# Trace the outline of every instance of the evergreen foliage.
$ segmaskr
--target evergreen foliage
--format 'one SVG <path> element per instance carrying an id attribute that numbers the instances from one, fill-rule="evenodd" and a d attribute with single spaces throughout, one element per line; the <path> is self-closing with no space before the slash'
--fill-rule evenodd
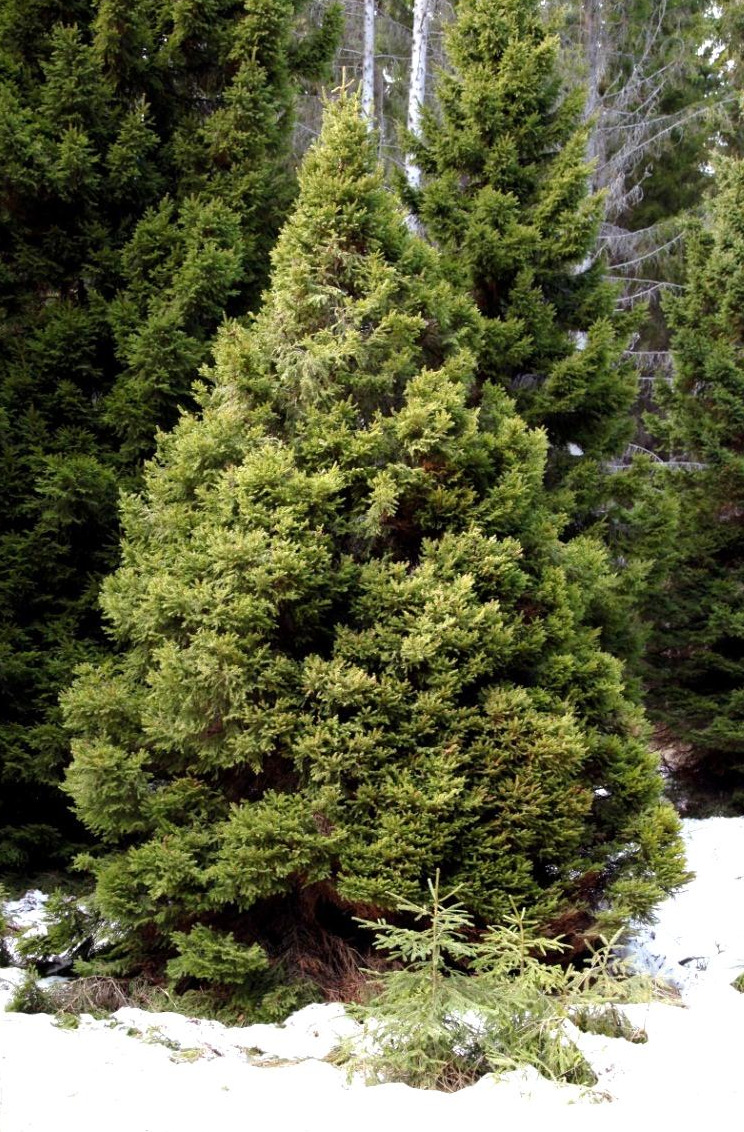
<path id="1" fill-rule="evenodd" d="M 413 919 L 411 928 L 380 920 L 364 924 L 376 933 L 375 945 L 400 965 L 384 972 L 370 972 L 372 996 L 354 1011 L 365 1023 L 364 1035 L 350 1049 L 349 1068 L 364 1073 L 369 1082 L 401 1081 L 418 1088 L 458 1089 L 486 1075 L 531 1065 L 549 1079 L 595 1085 L 597 1078 L 570 1036 L 566 1023 L 575 1019 L 581 1028 L 639 1041 L 639 1036 L 615 1002 L 649 1000 L 653 990 L 650 980 L 638 976 L 622 978 L 622 965 L 612 965 L 610 944 L 597 949 L 583 968 L 544 961 L 568 949 L 559 939 L 540 936 L 522 910 L 506 914 L 503 924 L 475 938 L 473 919 L 453 893 L 441 893 L 438 873 L 423 904 L 397 902 L 397 911 Z"/>
<path id="2" fill-rule="evenodd" d="M 628 318 L 615 312 L 615 291 L 603 280 L 604 266 L 595 251 L 603 201 L 588 191 L 587 126 L 582 124 L 583 91 L 562 94 L 558 37 L 549 33 L 536 0 L 461 0 L 446 41 L 450 70 L 439 77 L 437 110 L 426 118 L 423 141 L 414 148 L 425 177 L 421 193 L 409 195 L 411 205 L 445 255 L 450 275 L 471 292 L 487 321 L 480 361 L 480 381 L 495 381 L 511 392 L 527 424 L 545 426 L 552 447 L 548 469 L 553 483 L 571 479 L 585 511 L 597 495 L 596 463 L 623 450 L 632 430 L 628 414 L 635 398 L 635 378 L 620 358 L 628 340 Z"/>
<path id="3" fill-rule="evenodd" d="M 668 399 L 667 442 L 692 468 L 673 473 L 680 502 L 680 536 L 670 576 L 657 601 L 655 631 L 649 658 L 649 683 L 654 712 L 676 741 L 689 745 L 696 757 L 712 771 L 733 777 L 741 787 L 744 774 L 744 624 L 740 605 L 744 578 L 744 542 L 741 525 L 744 512 L 744 460 L 741 453 L 744 430 L 744 322 L 742 317 L 744 282 L 744 164 L 722 160 L 716 173 L 720 189 L 713 203 L 709 227 L 700 222 L 691 229 L 687 243 L 688 282 L 683 293 L 667 301 L 667 312 L 673 334 L 675 381 Z"/>
<path id="4" fill-rule="evenodd" d="M 3 0 L 0 4 L 0 248 L 0 423 L 3 499 L 0 509 L 0 694 L 2 705 L 0 732 L 0 867 L 22 867 L 30 858 L 47 863 L 75 833 L 57 786 L 67 750 L 56 700 L 77 662 L 95 654 L 101 641 L 96 608 L 99 580 L 116 564 L 116 508 L 119 486 L 133 481 L 154 445 L 155 429 L 172 425 L 223 314 L 255 305 L 266 278 L 269 250 L 295 192 L 289 160 L 294 85 L 301 69 L 316 76 L 339 28 L 336 8 L 319 29 L 294 43 L 294 0 L 212 0 L 207 4 L 175 4 L 161 0 L 86 0 L 42 5 Z"/>
<path id="5" fill-rule="evenodd" d="M 423 141 L 414 147 L 425 177 L 421 193 L 407 193 L 409 203 L 443 253 L 450 278 L 472 294 L 487 322 L 479 362 L 479 382 L 496 382 L 508 391 L 528 424 L 545 428 L 550 444 L 545 474 L 555 509 L 568 517 L 567 534 L 591 532 L 608 542 L 614 568 L 590 613 L 606 648 L 628 664 L 634 697 L 640 694 L 637 671 L 646 636 L 638 602 L 654 569 L 645 552 L 659 548 L 658 529 L 647 539 L 645 510 L 650 487 L 639 470 L 618 486 L 607 473 L 607 462 L 622 455 L 637 429 L 632 412 L 637 396 L 637 370 L 625 355 L 641 312 L 620 309 L 616 284 L 607 281 L 607 265 L 596 240 L 606 205 L 602 195 L 589 191 L 594 167 L 588 156 L 592 122 L 583 121 L 586 93 L 573 76 L 567 90 L 558 36 L 546 24 L 544 8 L 533 0 L 461 0 L 446 40 L 449 70 L 439 77 L 437 108 L 426 116 Z"/>
<path id="6" fill-rule="evenodd" d="M 199 392 L 201 416 L 185 413 L 147 468 L 144 492 L 124 500 L 122 566 L 104 584 L 102 604 L 119 653 L 82 670 L 64 702 L 75 754 L 66 781 L 81 818 L 102 843 L 90 865 L 102 911 L 130 933 L 130 963 L 168 964 L 182 991 L 202 985 L 255 1005 L 266 993 L 265 960 L 288 976 L 314 949 L 318 974 L 335 938 L 354 939 L 352 916 L 389 907 L 391 890 L 415 901 L 438 866 L 479 923 L 498 922 L 513 901 L 572 934 L 589 928 L 600 901 L 641 916 L 683 877 L 676 817 L 660 800 L 660 781 L 639 713 L 624 695 L 621 664 L 601 650 L 585 613 L 608 579 L 606 556 L 590 539 L 561 544 L 543 486 L 546 439 L 523 423 L 503 388 L 476 375 L 484 324 L 473 305 L 444 279 L 437 254 L 409 232 L 375 165 L 375 141 L 352 99 L 343 98 L 328 110 L 322 135 L 303 165 L 299 200 L 274 252 L 272 285 L 263 310 L 248 329 L 232 323 L 218 336 L 214 365 Z"/>
<path id="7" fill-rule="evenodd" d="M 5 1011 L 26 1014 L 54 1014 L 56 1010 L 53 996 L 38 984 L 37 976 L 29 970 L 24 977 L 23 981 L 17 985 L 5 1007 Z"/>

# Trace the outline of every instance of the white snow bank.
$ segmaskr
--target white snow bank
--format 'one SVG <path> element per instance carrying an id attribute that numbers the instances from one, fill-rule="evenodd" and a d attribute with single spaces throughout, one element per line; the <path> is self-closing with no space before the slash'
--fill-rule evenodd
<path id="1" fill-rule="evenodd" d="M 718 991 L 726 991 L 737 974 L 744 969 L 744 818 L 717 818 L 683 821 L 688 867 L 695 872 L 695 879 L 678 894 L 664 903 L 657 911 L 657 923 L 652 927 L 639 930 L 629 949 L 629 956 L 637 968 L 670 981 L 681 990 L 687 1001 L 700 991 L 707 997 Z"/>
<path id="2" fill-rule="evenodd" d="M 75 1031 L 56 1029 L 47 1017 L 8 1014 L 0 1027 L 0 1127 L 9 1132 L 48 1132 L 49 1127 L 80 1132 L 132 1132 L 200 1132 L 213 1127 L 248 1131 L 269 1126 L 282 1132 L 371 1132 L 426 1128 L 433 1131 L 476 1121 L 518 1118 L 528 1095 L 535 1115 L 542 1112 L 553 1121 L 553 1109 L 565 1109 L 562 1092 L 529 1071 L 498 1083 L 488 1078 L 454 1095 L 417 1091 L 400 1084 L 366 1088 L 359 1083 L 348 1084 L 344 1072 L 324 1062 L 309 1060 L 273 1067 L 253 1064 L 231 1056 L 189 1062 L 161 1044 L 147 1044 L 127 1036 L 122 1028 L 106 1029 L 104 1024 L 92 1022 Z M 566 1102 L 576 1097 L 578 1090 L 566 1089 Z"/>
<path id="3" fill-rule="evenodd" d="M 324 1060 L 345 1039 L 360 1034 L 361 1026 L 347 1016 L 342 1004 L 326 1004 L 312 1004 L 293 1014 L 281 1025 L 257 1024 L 244 1027 L 228 1027 L 216 1021 L 188 1018 L 173 1012 L 150 1012 L 136 1008 L 121 1008 L 112 1015 L 116 1023 L 128 1030 L 135 1030 L 153 1040 L 173 1043 L 184 1049 L 200 1048 L 207 1056 L 244 1055 L 249 1054 L 262 1060 Z"/>
<path id="4" fill-rule="evenodd" d="M 0 1128 L 5 1132 L 46 1132 L 51 1127 L 80 1132 L 192 1132 L 214 1127 L 248 1131 L 268 1125 L 283 1132 L 410 1132 L 424 1126 L 428 1132 L 449 1132 L 455 1126 L 504 1127 L 503 1122 L 548 1122 L 551 1132 L 567 1132 L 588 1121 L 607 1131 L 641 1127 L 658 1118 L 685 1128 L 704 1120 L 724 1130 L 738 1127 L 744 1100 L 740 1037 L 744 1029 L 744 997 L 728 986 L 744 962 L 744 818 L 683 822 L 690 866 L 698 875 L 681 894 L 661 906 L 655 928 L 643 930 L 631 950 L 643 968 L 661 971 L 681 986 L 683 1006 L 657 1002 L 623 1008 L 633 1025 L 648 1032 L 648 1043 L 641 1045 L 567 1029 L 592 1064 L 600 1080 L 593 1090 L 554 1085 L 530 1068 L 447 1095 L 390 1084 L 368 1088 L 322 1060 L 340 1039 L 357 1033 L 357 1027 L 336 1004 L 314 1005 L 292 1015 L 283 1026 L 226 1027 L 218 1023 L 125 1008 L 103 1023 L 84 1016 L 77 1031 L 59 1029 L 50 1017 L 0 1014 Z M 0 995 L 23 974 L 13 967 L 0 972 Z"/>

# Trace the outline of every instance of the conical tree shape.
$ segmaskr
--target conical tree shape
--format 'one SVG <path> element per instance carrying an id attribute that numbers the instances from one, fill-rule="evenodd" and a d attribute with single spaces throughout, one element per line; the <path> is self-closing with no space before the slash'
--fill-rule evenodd
<path id="1" fill-rule="evenodd" d="M 687 281 L 684 293 L 667 301 L 667 311 L 673 335 L 675 380 L 668 402 L 670 443 L 693 467 L 674 473 L 673 481 L 680 498 L 681 534 L 671 575 L 656 600 L 654 633 L 649 654 L 649 681 L 654 711 L 676 741 L 687 744 L 705 768 L 744 788 L 744 620 L 741 597 L 744 580 L 744 538 L 741 525 L 744 512 L 744 306 L 744 163 L 731 161 L 720 163 L 717 179 L 719 190 L 712 207 L 709 225 L 692 228 L 687 243 Z"/>
<path id="2" fill-rule="evenodd" d="M 171 426 L 226 311 L 254 306 L 266 281 L 268 253 L 295 193 L 289 160 L 294 68 L 318 65 L 309 48 L 332 33 L 336 15 L 297 52 L 293 34 L 297 6 L 290 0 L 212 0 L 207 4 L 174 4 L 160 0 L 90 0 L 44 5 L 0 0 L 0 249 L 0 429 L 3 487 L 0 516 L 0 868 L 41 865 L 74 834 L 58 783 L 67 751 L 56 702 L 74 667 L 102 642 L 96 607 L 98 582 L 116 563 L 118 486 L 137 479 L 143 457 L 153 453 L 155 428 Z"/>
<path id="3" fill-rule="evenodd" d="M 440 76 L 437 88 L 438 110 L 429 114 L 416 153 L 424 174 L 423 189 L 409 200 L 431 238 L 438 244 L 454 277 L 472 293 L 487 322 L 480 362 L 481 379 L 498 382 L 516 398 L 518 409 L 528 423 L 545 427 L 551 444 L 549 471 L 553 483 L 570 477 L 583 492 L 590 491 L 597 461 L 622 451 L 633 429 L 628 415 L 635 398 L 635 379 L 620 357 L 627 344 L 627 319 L 615 313 L 615 291 L 604 282 L 602 259 L 596 259 L 596 240 L 603 202 L 588 193 L 587 130 L 581 123 L 583 92 L 562 95 L 557 36 L 549 34 L 536 0 L 460 0 L 446 43 L 450 70 Z"/>
<path id="4" fill-rule="evenodd" d="M 609 650 L 624 659 L 633 675 L 633 695 L 639 698 L 638 668 L 647 633 L 639 612 L 651 578 L 659 573 L 674 531 L 670 518 L 662 526 L 654 513 L 657 494 L 643 466 L 617 479 L 607 474 L 607 464 L 622 455 L 637 429 L 633 411 L 638 378 L 625 354 L 638 321 L 638 311 L 619 309 L 617 289 L 606 278 L 606 265 L 596 243 L 605 203 L 589 190 L 592 168 L 587 156 L 590 124 L 583 121 L 585 92 L 575 86 L 566 94 L 558 36 L 550 33 L 543 8 L 534 0 L 461 0 L 445 41 L 449 66 L 437 85 L 438 108 L 426 116 L 423 140 L 414 147 L 423 173 L 423 189 L 406 197 L 428 235 L 441 249 L 450 279 L 471 292 L 487 322 L 478 367 L 479 382 L 496 382 L 511 394 L 527 424 L 545 428 L 550 444 L 545 472 L 554 507 L 567 517 L 566 535 L 592 531 L 608 542 L 615 570 L 590 614 Z"/>
<path id="5" fill-rule="evenodd" d="M 247 1004 L 260 998 L 266 962 L 322 946 L 330 935 L 352 936 L 352 914 L 390 906 L 392 892 L 419 896 L 437 866 L 482 922 L 498 919 L 512 899 L 571 931 L 586 929 L 600 900 L 643 914 L 681 876 L 676 817 L 660 800 L 660 782 L 637 711 L 624 698 L 620 664 L 599 649 L 583 610 L 606 576 L 603 555 L 587 540 L 561 546 L 542 493 L 546 438 L 526 427 L 501 389 L 487 386 L 476 409 L 471 403 L 482 324 L 475 308 L 442 278 L 437 254 L 409 232 L 375 165 L 375 142 L 353 99 L 329 107 L 320 140 L 305 161 L 298 204 L 278 243 L 267 305 L 249 330 L 233 325 L 220 335 L 200 418 L 186 414 L 148 467 L 145 492 L 125 502 L 123 564 L 104 586 L 104 608 L 120 650 L 118 659 L 82 672 L 65 702 L 75 752 L 67 783 L 79 814 L 105 846 L 93 862 L 101 905 L 152 958 L 169 956 L 172 976 L 231 990 Z"/>

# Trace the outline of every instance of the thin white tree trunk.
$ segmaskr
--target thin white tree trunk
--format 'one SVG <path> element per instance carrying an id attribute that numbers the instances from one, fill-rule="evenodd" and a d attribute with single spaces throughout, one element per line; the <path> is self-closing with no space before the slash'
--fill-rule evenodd
<path id="1" fill-rule="evenodd" d="M 374 110 L 375 51 L 375 0 L 364 0 L 363 70 L 362 79 L 361 101 L 362 113 L 370 122 L 373 120 Z"/>
<path id="2" fill-rule="evenodd" d="M 407 120 L 408 131 L 416 136 L 420 136 L 423 104 L 424 106 L 429 34 L 434 0 L 414 0 L 412 49 Z M 421 171 L 409 153 L 405 162 L 405 174 L 409 185 L 413 188 L 419 188 L 421 181 Z"/>
<path id="3" fill-rule="evenodd" d="M 600 160 L 600 136 L 597 121 L 592 121 L 598 113 L 600 106 L 600 88 L 604 75 L 606 63 L 604 56 L 602 7 L 601 0 L 584 0 L 583 14 L 584 18 L 584 44 L 587 66 L 585 117 L 592 122 L 588 143 L 588 156 L 590 160 Z"/>
<path id="4" fill-rule="evenodd" d="M 595 180 L 602 157 L 598 117 L 600 106 L 600 85 L 604 76 L 605 62 L 603 51 L 603 21 L 602 0 L 583 0 L 583 32 L 584 52 L 587 65 L 586 97 L 583 116 L 591 123 L 587 145 L 587 157 L 592 164 L 592 168 L 588 178 L 588 190 L 591 194 L 596 188 Z M 587 271 L 593 264 L 597 250 L 596 246 L 589 250 L 582 261 L 574 267 L 574 274 L 579 275 Z"/>

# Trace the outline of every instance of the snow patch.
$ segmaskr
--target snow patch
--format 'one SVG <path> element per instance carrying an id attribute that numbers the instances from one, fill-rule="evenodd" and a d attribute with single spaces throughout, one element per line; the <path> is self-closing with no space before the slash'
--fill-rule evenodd
<path id="1" fill-rule="evenodd" d="M 0 1013 L 0 1127 L 13 1132 L 46 1132 L 51 1127 L 99 1132 L 104 1119 L 108 1132 L 204 1132 L 205 1127 L 243 1128 L 269 1117 L 272 1127 L 293 1132 L 401 1132 L 420 1127 L 443 1132 L 453 1125 L 491 1127 L 508 1122 L 548 1122 L 551 1132 L 567 1132 L 598 1116 L 603 1132 L 645 1126 L 661 1117 L 684 1128 L 714 1120 L 725 1130 L 744 1104 L 744 1076 L 741 1072 L 740 1036 L 744 1028 L 744 997 L 728 985 L 744 965 L 744 818 L 682 822 L 689 863 L 696 876 L 683 891 L 660 906 L 655 925 L 638 929 L 626 952 L 637 968 L 662 974 L 681 989 L 680 1003 L 658 1002 L 622 1007 L 633 1026 L 648 1033 L 646 1045 L 585 1033 L 567 1022 L 566 1032 L 592 1064 L 599 1083 L 591 1089 L 552 1083 L 530 1068 L 481 1081 L 455 1094 L 418 1091 L 397 1083 L 368 1087 L 322 1059 L 342 1040 L 360 1033 L 340 1004 L 315 1004 L 295 1013 L 282 1025 L 225 1026 L 217 1022 L 125 1008 L 104 1022 L 84 1015 L 77 1030 L 60 1029 L 49 1016 Z M 9 995 L 25 973 L 14 967 L 0 970 L 0 1001 Z M 20 914 L 30 916 L 45 903 L 36 898 Z"/>
<path id="2" fill-rule="evenodd" d="M 18 947 L 18 938 L 28 936 L 41 937 L 47 934 L 47 919 L 46 906 L 49 896 L 35 888 L 19 899 L 5 902 L 3 909 L 10 931 L 6 936 L 4 941 L 6 950 L 15 964 L 22 960 Z"/>
<path id="3" fill-rule="evenodd" d="M 118 1026 L 129 1032 L 133 1031 L 151 1040 L 183 1049 L 200 1048 L 207 1057 L 238 1055 L 242 1057 L 247 1053 L 264 1061 L 280 1060 L 284 1061 L 323 1060 L 344 1040 L 361 1034 L 361 1026 L 347 1016 L 342 1004 L 312 1004 L 293 1014 L 282 1024 L 256 1024 L 244 1027 L 228 1027 L 217 1021 L 191 1018 L 172 1012 L 150 1012 L 142 1009 L 125 1007 L 118 1010 L 112 1016 Z"/>
<path id="4" fill-rule="evenodd" d="M 688 866 L 695 874 L 694 879 L 675 896 L 664 902 L 657 911 L 656 922 L 651 926 L 638 928 L 625 953 L 636 969 L 668 980 L 688 998 L 701 992 L 707 996 L 727 989 L 744 966 L 744 818 L 715 817 L 703 820 L 686 819 L 682 824 Z"/>

